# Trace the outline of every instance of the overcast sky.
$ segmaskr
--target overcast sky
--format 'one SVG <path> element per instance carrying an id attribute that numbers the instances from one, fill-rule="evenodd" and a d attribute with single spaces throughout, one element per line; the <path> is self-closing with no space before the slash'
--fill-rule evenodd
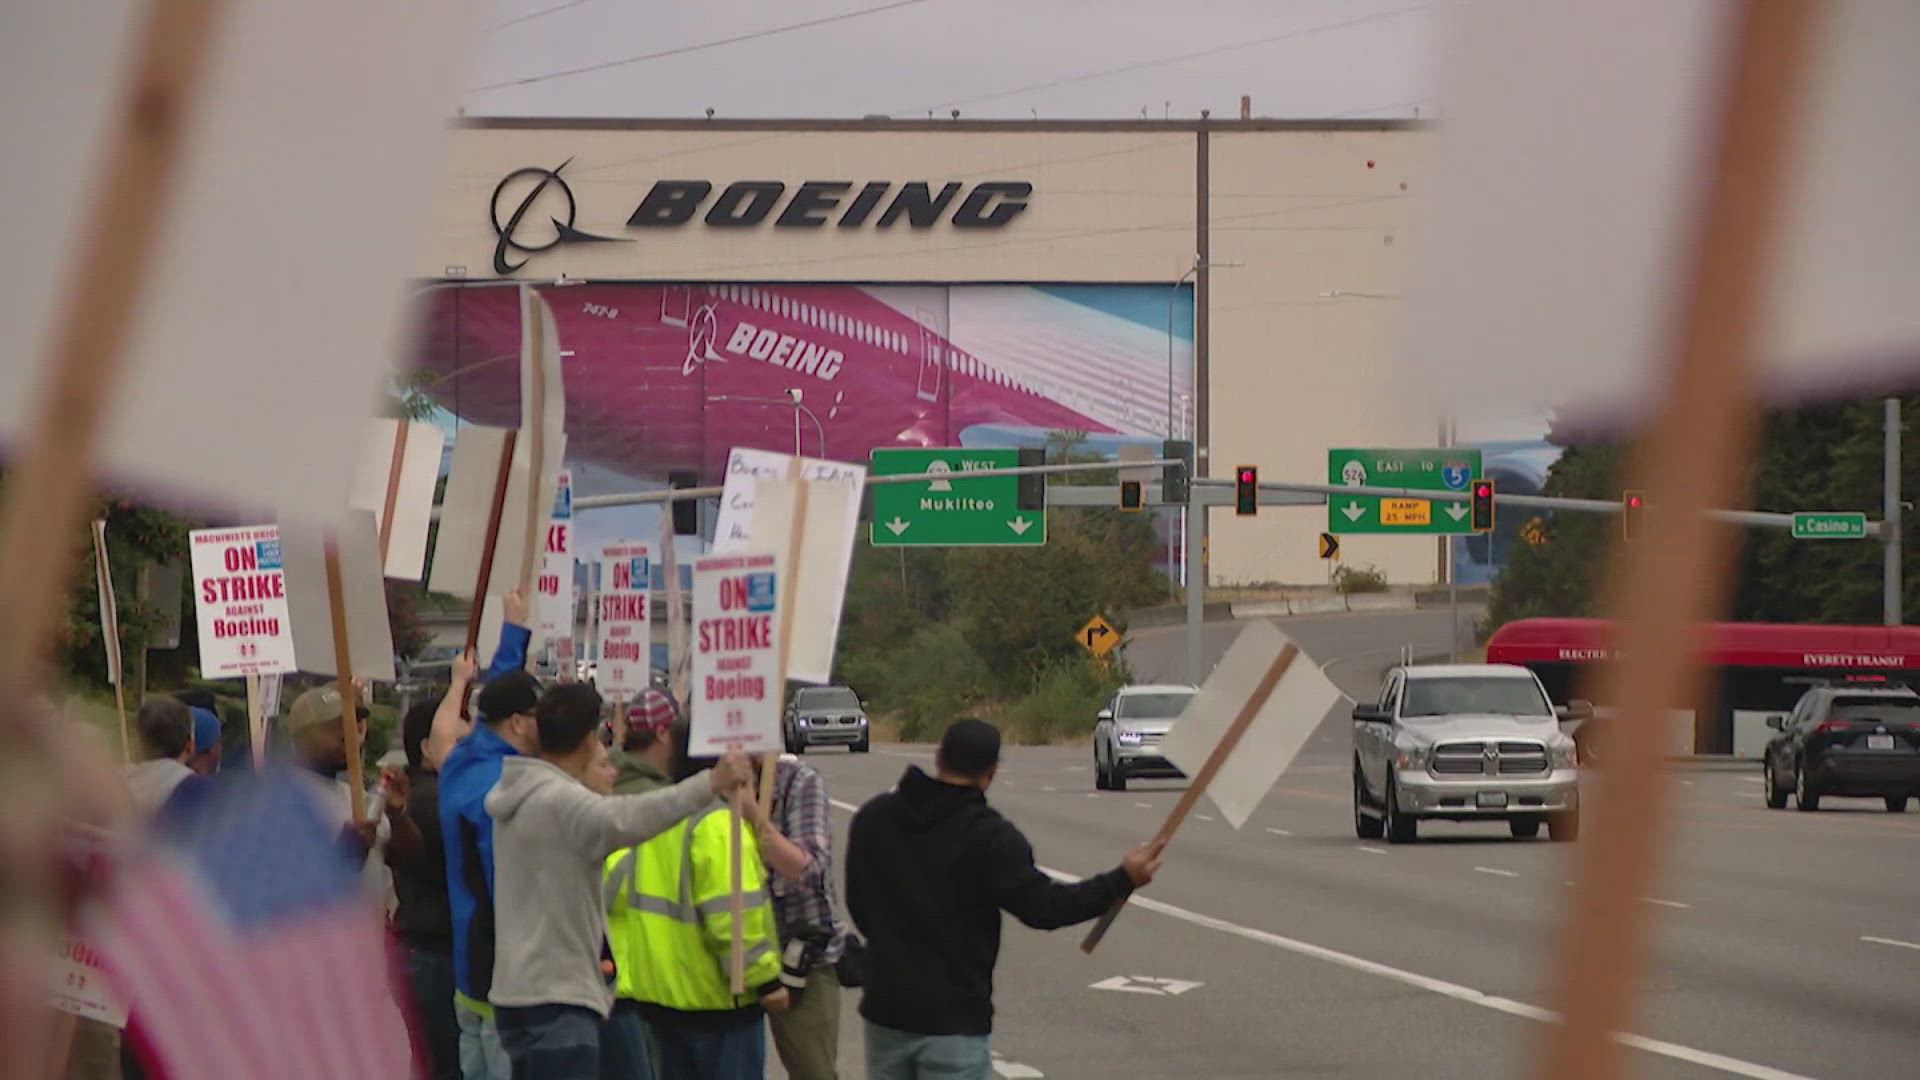
<path id="1" fill-rule="evenodd" d="M 773 117 L 946 116 L 956 107 L 964 117 L 1121 118 L 1237 114 L 1240 95 L 1250 94 L 1257 117 L 1384 117 L 1434 114 L 1429 56 L 1435 20 L 1430 5 L 1409 0 L 764 0 L 492 0 L 474 51 L 464 103 L 468 115 L 683 117 Z M 603 63 L 613 66 L 577 74 L 556 74 Z"/>

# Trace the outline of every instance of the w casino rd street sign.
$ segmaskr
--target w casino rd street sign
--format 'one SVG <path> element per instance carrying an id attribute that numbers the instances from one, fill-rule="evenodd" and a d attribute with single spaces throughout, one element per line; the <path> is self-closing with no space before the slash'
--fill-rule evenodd
<path id="1" fill-rule="evenodd" d="M 1333 485 L 1403 488 L 1424 491 L 1467 493 L 1472 482 L 1481 475 L 1482 459 L 1479 450 L 1452 448 L 1431 449 L 1335 449 L 1328 451 L 1328 483 Z M 1329 494 L 1327 529 L 1330 534 L 1472 534 L 1470 503 L 1465 499 L 1452 500 Z"/>

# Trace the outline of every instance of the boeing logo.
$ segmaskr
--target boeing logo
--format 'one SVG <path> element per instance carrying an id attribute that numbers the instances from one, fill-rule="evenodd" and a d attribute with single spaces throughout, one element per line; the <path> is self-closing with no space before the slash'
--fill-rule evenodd
<path id="1" fill-rule="evenodd" d="M 629 229 L 671 228 L 690 224 L 697 215 L 707 228 L 738 229 L 770 224 L 775 229 L 890 229 L 900 224 L 915 230 L 932 229 L 943 222 L 957 229 L 999 229 L 1026 212 L 1034 185 L 1024 181 L 909 181 L 804 180 L 793 184 L 776 180 L 739 180 L 718 188 L 709 180 L 658 180 L 649 189 L 625 221 Z M 496 240 L 493 263 L 496 275 L 514 274 L 534 256 L 565 244 L 628 241 L 632 238 L 592 234 L 575 227 L 578 205 L 562 173 L 573 158 L 553 168 L 523 167 L 508 174 L 494 188 L 489 209 Z"/>
<path id="2" fill-rule="evenodd" d="M 526 167 L 511 172 L 496 185 L 490 200 L 491 221 L 497 240 L 493 260 L 494 273 L 504 276 L 517 271 L 534 255 L 568 243 L 620 242 L 621 238 L 601 236 L 583 232 L 574 227 L 578 208 L 570 188 L 559 173 L 571 162 L 571 157 L 553 169 Z M 548 217 L 552 233 L 530 242 L 523 232 L 529 214 L 542 200 L 547 195 Z M 503 195 L 524 186 L 525 190 L 511 214 L 502 220 Z M 522 256 L 517 263 L 508 260 L 513 252 Z"/>

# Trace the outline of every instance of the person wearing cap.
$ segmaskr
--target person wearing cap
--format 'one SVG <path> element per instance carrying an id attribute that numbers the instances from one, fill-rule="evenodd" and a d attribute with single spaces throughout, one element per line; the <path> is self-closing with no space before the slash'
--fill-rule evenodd
<path id="1" fill-rule="evenodd" d="M 191 708 L 194 721 L 194 751 L 187 763 L 194 772 L 202 776 L 210 776 L 219 770 L 222 758 L 222 724 L 216 713 L 209 708 L 195 706 Z"/>
<path id="2" fill-rule="evenodd" d="M 1036 866 L 1031 845 L 1015 826 L 988 805 L 985 794 L 997 771 L 1001 742 L 998 730 L 984 721 L 963 718 L 948 727 L 937 750 L 934 777 L 910 765 L 894 789 L 872 798 L 856 814 L 850 828 L 846 870 L 849 911 L 867 941 L 861 1013 L 866 1022 L 866 1054 L 869 1080 L 988 1080 L 991 1074 L 992 986 L 1000 945 L 1003 910 L 1034 929 L 1053 930 L 1093 919 L 1153 879 L 1160 860 L 1160 844 L 1151 841 L 1128 852 L 1118 867 L 1074 884 L 1058 883 Z"/>
<path id="3" fill-rule="evenodd" d="M 369 858 L 390 836 L 390 823 L 382 815 L 357 821 L 353 816 L 345 730 L 341 720 L 345 703 L 336 683 L 328 683 L 308 690 L 295 699 L 284 724 L 297 768 L 294 776 L 307 778 L 325 812 L 341 829 L 341 842 L 356 864 L 364 862 L 375 877 L 384 873 L 384 863 Z M 362 745 L 370 712 L 364 704 L 356 704 L 356 721 Z M 363 793 L 363 810 L 370 810 L 383 804 L 376 788 Z"/>
<path id="4" fill-rule="evenodd" d="M 627 708 L 623 725 L 616 725 L 619 745 L 609 752 L 616 770 L 614 792 L 621 794 L 639 793 L 665 786 L 670 782 L 668 772 L 673 758 L 669 732 L 678 715 L 678 709 L 671 697 L 659 688 L 649 687 Z"/>
<path id="5" fill-rule="evenodd" d="M 484 805 L 509 757 L 537 752 L 539 745 L 534 712 L 542 690 L 538 680 L 522 668 L 491 677 L 478 694 L 474 728 L 452 748 L 441 765 L 439 785 L 440 810 L 454 938 L 456 1016 L 460 1025 L 462 1074 L 468 1080 L 510 1080 L 511 1070 L 488 1004 L 495 956 L 495 897 L 494 820 Z"/>

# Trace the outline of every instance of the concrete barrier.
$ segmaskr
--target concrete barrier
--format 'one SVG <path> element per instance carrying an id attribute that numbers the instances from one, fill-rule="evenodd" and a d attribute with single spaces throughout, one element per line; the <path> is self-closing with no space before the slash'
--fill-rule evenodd
<path id="1" fill-rule="evenodd" d="M 1231 605 L 1231 616 L 1236 619 L 1259 618 L 1276 618 L 1353 612 L 1366 613 L 1416 610 L 1415 598 L 1410 593 L 1381 593 L 1345 595 L 1316 595 L 1235 603 Z"/>

